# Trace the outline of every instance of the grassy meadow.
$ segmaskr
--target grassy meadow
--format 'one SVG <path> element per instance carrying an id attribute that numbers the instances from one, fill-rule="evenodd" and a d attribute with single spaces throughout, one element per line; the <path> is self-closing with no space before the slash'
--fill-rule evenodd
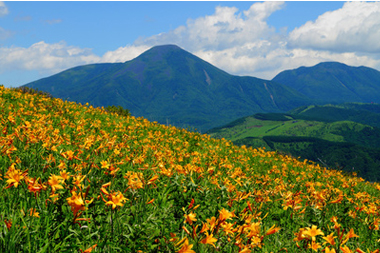
<path id="1" fill-rule="evenodd" d="M 366 182 L 361 178 L 326 169 L 306 160 L 302 161 L 265 150 L 234 146 L 232 142 L 169 126 L 162 125 L 140 118 L 110 113 L 103 109 L 60 100 L 36 94 L 24 93 L 15 89 L 7 89 L 0 86 L 0 188 L 0 252 L 248 252 L 379 252 L 380 238 L 379 230 L 380 222 L 380 184 Z"/>

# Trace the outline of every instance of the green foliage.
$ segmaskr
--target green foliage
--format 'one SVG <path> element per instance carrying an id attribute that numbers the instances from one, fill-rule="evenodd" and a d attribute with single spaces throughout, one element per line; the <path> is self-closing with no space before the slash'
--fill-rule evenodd
<path id="1" fill-rule="evenodd" d="M 33 88 L 25 86 L 20 86 L 22 87 L 13 88 L 14 90 L 19 91 L 23 93 L 33 94 L 40 95 L 50 98 L 54 97 L 49 93 L 45 91 L 40 90 Z"/>
<path id="2" fill-rule="evenodd" d="M 233 145 L 230 141 L 210 138 L 209 136 L 151 122 L 141 117 L 123 116 L 90 106 L 7 89 L 0 87 L 0 102 L 2 110 L 0 117 L 0 226 L 0 252 L 185 252 L 222 252 L 230 253 L 245 250 L 261 252 L 312 252 L 307 246 L 313 241 L 339 251 L 339 244 L 344 244 L 352 251 L 361 249 L 373 251 L 378 249 L 380 200 L 379 195 L 380 184 L 366 182 L 361 178 L 321 167 L 312 162 L 299 160 L 273 152 Z M 315 226 L 326 235 L 333 234 L 337 243 L 327 242 L 320 234 L 313 238 L 304 233 L 300 236 L 296 236 L 299 231 L 307 231 Z M 356 237 L 348 238 L 348 231 L 355 233 Z M 258 119 L 247 118 L 248 123 Z M 272 137 L 272 144 L 278 145 Z M 344 144 L 342 149 L 351 147 Z"/>
<path id="3" fill-rule="evenodd" d="M 113 106 L 108 106 L 104 109 L 108 112 L 113 113 L 119 114 L 118 115 L 126 117 L 131 116 L 131 115 L 128 109 L 124 109 L 124 108 L 120 106 L 116 106 L 112 105 Z"/>
<path id="4" fill-rule="evenodd" d="M 271 113 L 266 114 L 262 113 L 240 119 L 223 127 L 213 129 L 208 132 L 212 137 L 230 139 L 237 145 L 245 145 L 251 147 L 264 147 L 270 150 L 276 151 L 317 162 L 324 166 L 351 172 L 354 170 L 361 176 L 371 181 L 380 181 L 379 163 L 380 151 L 379 147 L 380 139 L 380 130 L 379 128 L 348 121 L 336 121 L 343 118 L 337 116 L 334 121 L 334 116 L 329 116 L 329 112 L 338 109 L 346 114 L 340 114 L 348 117 L 356 114 L 353 110 L 366 107 L 371 110 L 373 115 L 378 105 L 354 104 L 313 106 L 299 108 L 287 114 Z"/>
<path id="5" fill-rule="evenodd" d="M 261 120 L 281 121 L 286 121 L 295 119 L 290 115 L 288 114 L 278 113 L 258 113 L 252 116 L 255 118 Z"/>
<path id="6" fill-rule="evenodd" d="M 342 104 L 318 106 L 314 106 L 304 107 L 297 108 L 289 112 L 294 118 L 308 120 L 314 120 L 326 122 L 345 121 L 351 121 L 372 126 L 376 127 L 380 127 L 380 105 L 371 103 L 372 104 L 347 103 Z"/>

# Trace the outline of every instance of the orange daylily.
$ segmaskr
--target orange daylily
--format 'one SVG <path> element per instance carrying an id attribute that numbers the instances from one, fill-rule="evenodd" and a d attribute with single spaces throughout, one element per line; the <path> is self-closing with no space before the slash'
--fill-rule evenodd
<path id="1" fill-rule="evenodd" d="M 203 244 L 210 244 L 214 246 L 215 248 L 215 244 L 214 243 L 218 240 L 212 236 L 214 235 L 212 234 L 208 234 L 208 232 L 206 232 L 206 237 L 200 241 Z"/>
<path id="2" fill-rule="evenodd" d="M 119 190 L 118 192 L 110 194 L 109 195 L 109 201 L 105 203 L 107 204 L 105 205 L 112 205 L 112 209 L 114 209 L 118 206 L 123 206 L 123 202 L 125 202 L 127 200 Z"/>
<path id="3" fill-rule="evenodd" d="M 193 245 L 191 244 L 189 244 L 189 242 L 187 238 L 186 238 L 179 251 L 177 252 L 180 253 L 195 253 L 194 249 L 193 251 L 192 249 Z"/>
<path id="4" fill-rule="evenodd" d="M 51 186 L 53 194 L 57 189 L 63 189 L 63 186 L 60 184 L 63 182 L 63 178 L 60 176 L 58 176 L 53 174 L 49 177 L 48 184 Z"/>
<path id="5" fill-rule="evenodd" d="M 191 214 L 186 215 L 188 214 L 184 214 L 185 220 L 185 222 L 188 222 L 191 226 L 193 222 L 194 221 L 198 220 L 195 218 L 196 214 L 194 213 L 189 213 Z"/>
<path id="6" fill-rule="evenodd" d="M 324 235 L 324 233 L 319 229 L 317 229 L 317 226 L 313 225 L 312 228 L 306 228 L 306 229 L 304 232 L 303 230 L 303 234 L 307 236 L 312 238 L 312 241 L 315 241 L 316 236 L 320 235 Z"/>

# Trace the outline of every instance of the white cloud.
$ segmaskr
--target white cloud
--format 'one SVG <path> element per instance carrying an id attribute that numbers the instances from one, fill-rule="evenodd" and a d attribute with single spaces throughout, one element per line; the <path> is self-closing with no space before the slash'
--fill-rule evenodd
<path id="1" fill-rule="evenodd" d="M 187 21 L 187 24 L 176 29 L 146 38 L 140 38 L 131 46 L 122 47 L 114 51 L 107 52 L 102 58 L 102 62 L 122 62 L 132 59 L 150 47 L 165 44 L 176 44 L 216 66 L 232 74 L 241 75 L 248 75 L 266 79 L 271 79 L 282 70 L 314 65 L 324 61 L 337 61 L 354 66 L 362 65 L 380 69 L 380 62 L 372 52 L 380 49 L 380 27 L 376 28 L 380 23 L 379 3 L 369 3 L 361 2 L 347 3 L 340 9 L 322 14 L 317 20 L 308 22 L 299 28 L 295 29 L 288 35 L 282 31 L 277 31 L 267 23 L 267 18 L 274 12 L 284 8 L 284 2 L 261 2 L 252 4 L 248 10 L 240 11 L 234 7 L 216 7 L 214 14 Z"/>
<path id="2" fill-rule="evenodd" d="M 136 41 L 137 45 L 143 44 L 147 45 L 172 44 L 176 44 L 190 51 L 207 50 L 224 50 L 228 48 L 243 46 L 245 43 L 267 38 L 273 36 L 275 31 L 274 27 L 269 27 L 265 20 L 272 13 L 277 10 L 281 9 L 284 3 L 280 2 L 265 2 L 253 4 L 248 11 L 239 12 L 237 8 L 233 7 L 224 7 L 220 6 L 216 7 L 214 14 L 198 18 L 194 20 L 189 19 L 186 26 L 181 26 L 171 31 L 153 36 L 146 39 Z"/>
<path id="3" fill-rule="evenodd" d="M 274 12 L 284 7 L 282 2 L 262 2 L 253 4 L 249 9 L 242 12 L 233 7 L 217 7 L 214 14 L 188 21 L 186 26 L 179 27 L 171 31 L 136 41 L 135 45 L 147 45 L 152 46 L 162 44 L 176 44 L 218 67 L 230 73 L 240 75 L 248 75 L 266 79 L 270 79 L 283 70 L 295 68 L 302 66 L 311 66 L 324 61 L 337 61 L 354 66 L 362 65 L 380 69 L 380 11 L 380 3 L 352 2 L 347 3 L 340 9 L 322 14 L 317 20 L 308 22 L 304 25 L 290 32 L 289 37 L 282 31 L 277 31 L 267 23 L 267 18 Z"/>
<path id="4" fill-rule="evenodd" d="M 0 17 L 7 15 L 9 12 L 7 7 L 3 1 L 0 1 Z"/>
<path id="5" fill-rule="evenodd" d="M 380 2 L 346 2 L 342 8 L 337 10 L 325 13 L 319 16 L 317 20 L 308 22 L 302 26 L 293 30 L 289 35 L 289 45 L 292 47 L 308 48 L 320 50 L 328 50 L 336 52 L 380 52 Z"/>
<path id="6" fill-rule="evenodd" d="M 324 61 L 337 61 L 354 66 L 362 65 L 374 68 L 380 69 L 380 12 L 380 3 L 371 3 L 363 2 L 345 3 L 341 9 L 324 13 L 315 20 L 306 23 L 288 34 L 284 31 L 278 31 L 267 23 L 267 19 L 272 13 L 281 9 L 285 6 L 283 2 L 261 2 L 252 4 L 248 10 L 241 11 L 234 7 L 217 6 L 213 14 L 186 21 L 186 25 L 178 27 L 173 30 L 145 38 L 137 39 L 133 44 L 107 52 L 102 56 L 94 55 L 91 50 L 67 45 L 63 42 L 50 44 L 41 41 L 27 48 L 18 47 L 0 48 L 0 72 L 13 69 L 36 70 L 46 75 L 55 73 L 79 65 L 102 62 L 123 62 L 133 59 L 154 45 L 175 44 L 231 74 L 253 76 L 265 79 L 271 79 L 282 70 L 297 68 L 301 66 L 311 66 Z M 0 40 L 3 33 L 0 27 Z"/>
<path id="7" fill-rule="evenodd" d="M 103 62 L 113 62 L 111 63 L 118 62 L 123 62 L 131 60 L 150 48 L 150 46 L 145 45 L 137 46 L 133 46 L 129 45 L 127 46 L 118 48 L 117 50 L 113 51 L 109 51 L 105 53 L 102 57 L 100 61 Z"/>
<path id="8" fill-rule="evenodd" d="M 28 48 L 18 47 L 6 47 L 0 48 L 0 70 L 1 72 L 13 70 L 37 70 L 42 73 L 46 73 L 53 74 L 71 67 L 98 62 L 100 58 L 92 53 L 90 49 L 85 49 L 72 46 L 67 46 L 65 42 L 49 44 L 42 41 L 32 45 Z"/>

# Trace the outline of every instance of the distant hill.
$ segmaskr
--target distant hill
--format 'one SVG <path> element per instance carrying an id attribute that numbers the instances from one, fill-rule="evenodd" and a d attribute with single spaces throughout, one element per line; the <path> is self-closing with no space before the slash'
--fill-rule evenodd
<path id="1" fill-rule="evenodd" d="M 280 73 L 271 80 L 285 85 L 294 89 L 312 99 L 318 100 L 318 104 L 325 103 L 332 103 L 355 102 L 372 103 L 370 102 L 380 103 L 380 72 L 374 69 L 366 67 L 353 67 L 337 62 L 324 62 L 311 67 L 302 67 L 292 70 L 287 70 Z"/>
<path id="2" fill-rule="evenodd" d="M 380 128 L 349 121 L 341 121 L 333 120 L 323 116 L 326 112 L 338 109 L 342 116 L 350 116 L 354 117 L 356 110 L 345 108 L 343 105 L 331 106 L 311 106 L 307 108 L 300 108 L 292 111 L 294 114 L 286 113 L 261 113 L 246 117 L 241 118 L 221 127 L 212 129 L 207 132 L 212 137 L 232 140 L 235 144 L 256 147 L 265 147 L 269 150 L 274 150 L 317 162 L 329 167 L 342 169 L 348 171 L 356 170 L 363 177 L 371 181 L 376 181 L 380 180 Z M 376 105 L 371 106 L 363 104 L 355 106 L 354 104 L 346 104 L 347 107 L 364 108 L 368 106 L 372 111 L 376 110 Z M 374 112 L 365 111 L 370 114 L 380 116 Z M 310 111 L 314 113 L 306 113 Z"/>
<path id="3" fill-rule="evenodd" d="M 329 122 L 342 121 L 351 121 L 372 126 L 380 128 L 380 104 L 350 103 L 346 103 L 342 104 L 338 104 L 334 105 L 330 104 L 326 105 L 315 105 L 300 107 L 290 111 L 289 113 L 298 118 L 307 120 L 307 119 L 323 121 Z"/>
<path id="4" fill-rule="evenodd" d="M 26 84 L 25 86 L 48 92 L 56 97 L 82 103 L 89 103 L 95 106 L 119 105 L 129 110 L 132 115 L 145 117 L 152 121 L 183 127 L 196 128 L 201 131 L 225 124 L 237 118 L 260 112 L 284 112 L 299 106 L 312 104 L 306 97 L 284 85 L 273 82 L 252 77 L 233 76 L 219 69 L 186 51 L 174 45 L 155 46 L 133 60 L 122 63 L 114 63 L 94 64 L 76 67 L 62 72 L 55 75 Z"/>

